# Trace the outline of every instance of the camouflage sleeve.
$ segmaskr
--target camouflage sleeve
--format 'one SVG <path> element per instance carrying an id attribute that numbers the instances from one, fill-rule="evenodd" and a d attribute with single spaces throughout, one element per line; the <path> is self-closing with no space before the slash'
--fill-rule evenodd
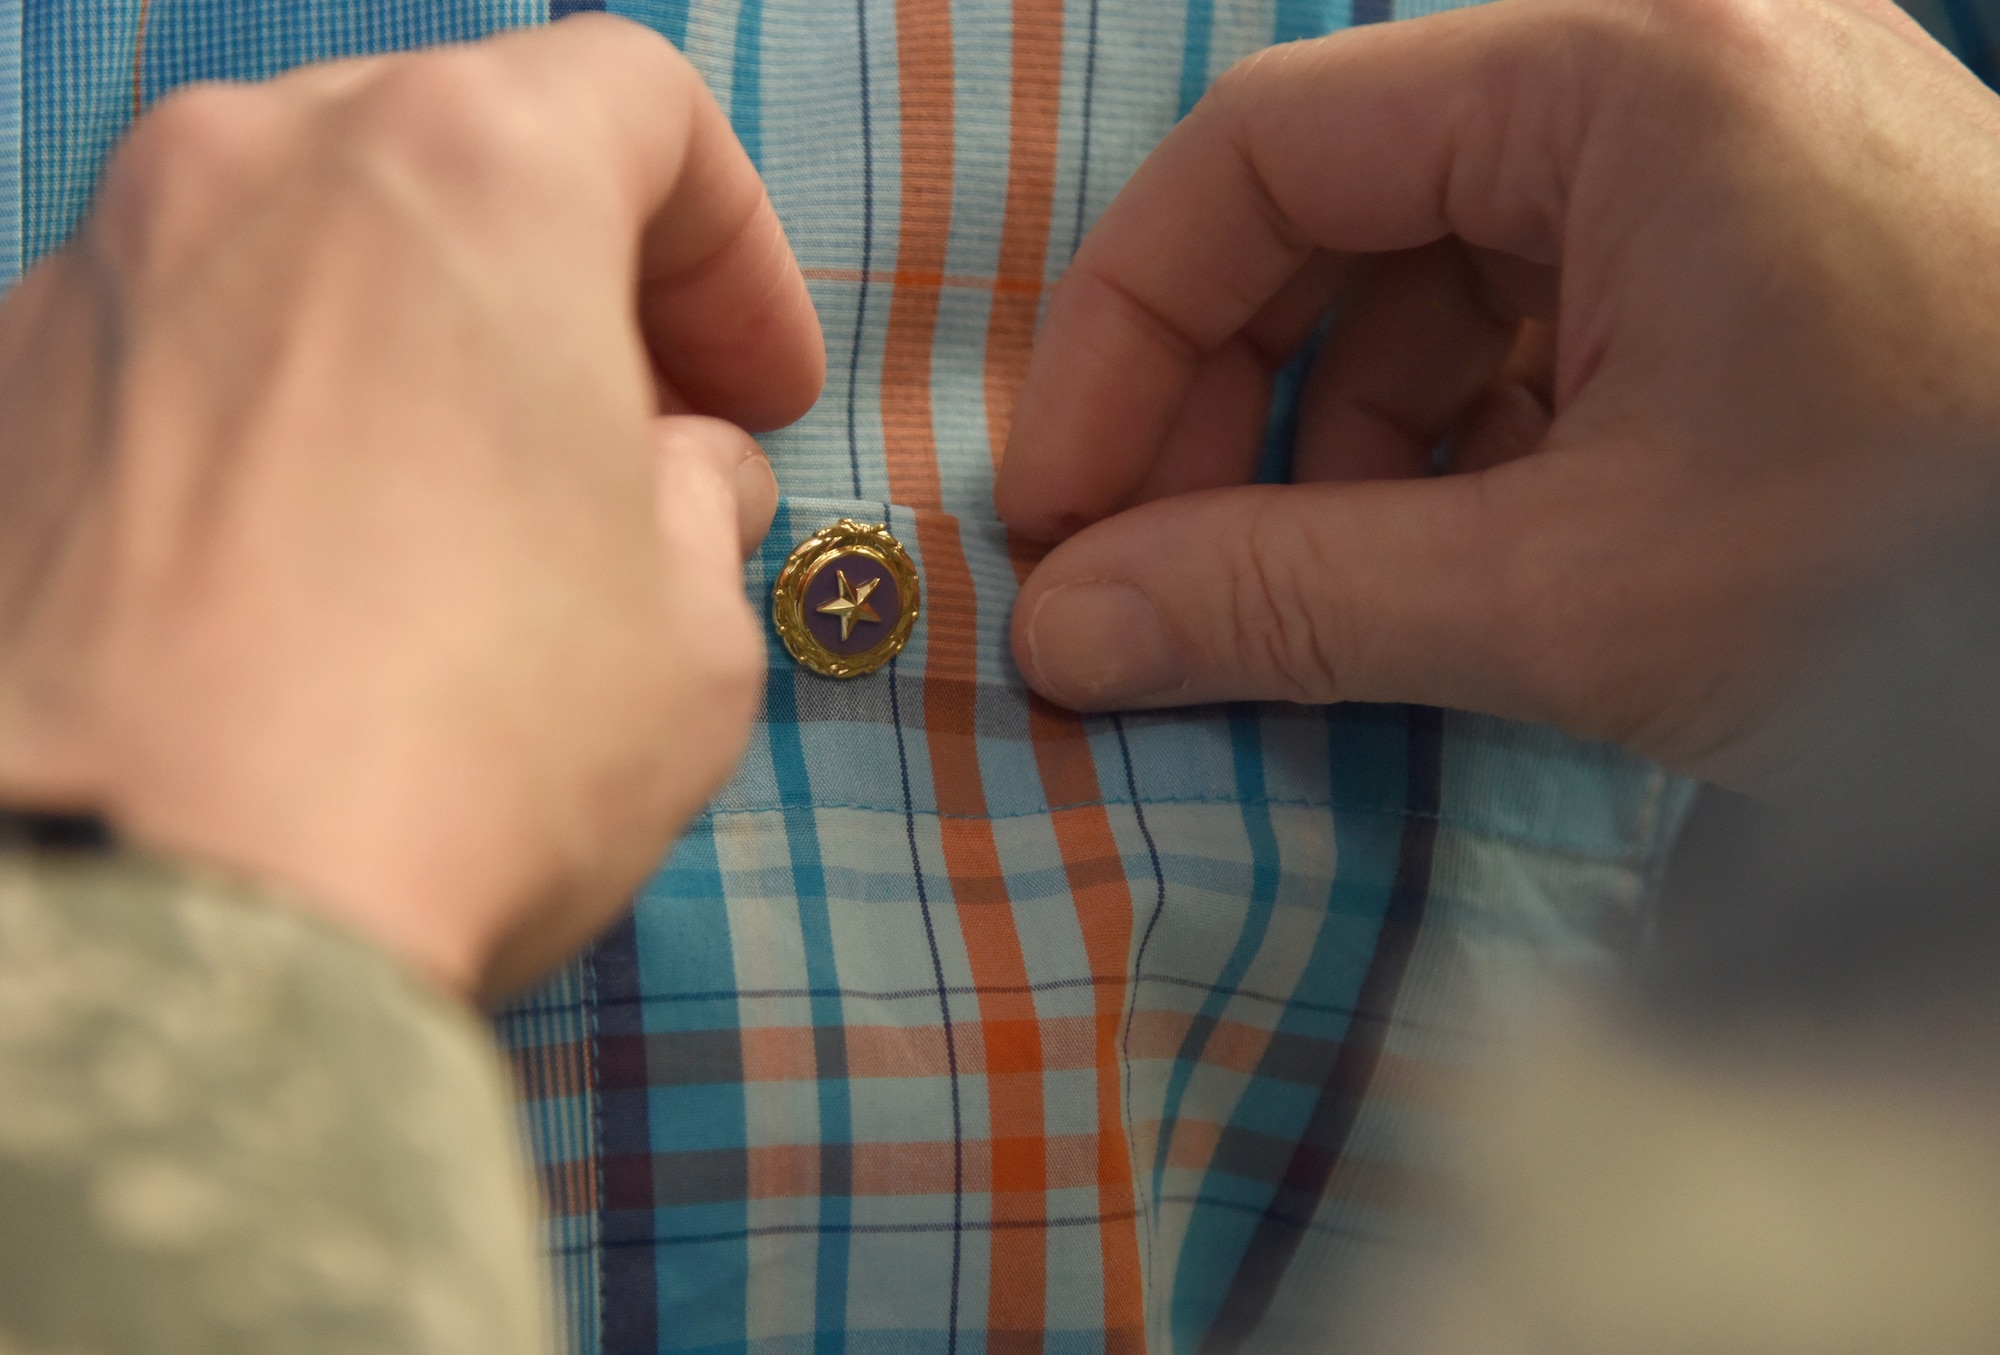
<path id="1" fill-rule="evenodd" d="M 551 1346 L 541 1270 L 534 1255 L 532 1198 L 518 1150 L 504 1074 L 482 1024 L 365 945 L 235 882 L 139 857 L 0 852 L 0 1355 L 148 1352 L 366 1352 L 370 1355 L 545 1355 Z"/>

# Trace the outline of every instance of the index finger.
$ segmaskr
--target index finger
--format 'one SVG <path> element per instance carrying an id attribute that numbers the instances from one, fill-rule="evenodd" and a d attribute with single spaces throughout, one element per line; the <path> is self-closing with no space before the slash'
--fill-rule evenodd
<path id="1" fill-rule="evenodd" d="M 779 426 L 802 415 L 819 393 L 825 370 L 824 344 L 808 290 L 759 175 L 697 72 L 671 44 L 642 25 L 600 14 L 580 14 L 540 29 L 516 31 L 491 41 L 490 50 L 576 118 L 576 145 L 606 147 L 616 158 L 625 183 L 635 233 L 633 282 L 640 324 L 659 373 L 691 411 L 719 416 L 754 430 Z"/>
<path id="2" fill-rule="evenodd" d="M 1232 69 L 1144 163 L 1091 232 L 1051 299 L 1017 408 L 995 495 L 1002 516 L 1014 529 L 1040 539 L 1056 539 L 1120 508 L 1139 487 L 1168 434 L 1203 355 L 1225 344 L 1269 302 L 1314 248 L 1353 253 L 1411 249 L 1454 232 L 1471 243 L 1553 263 L 1578 121 L 1563 115 L 1579 91 L 1563 82 L 1584 68 L 1550 20 L 1583 13 L 1571 7 L 1504 0 L 1486 7 L 1367 28 L 1269 50 Z"/>

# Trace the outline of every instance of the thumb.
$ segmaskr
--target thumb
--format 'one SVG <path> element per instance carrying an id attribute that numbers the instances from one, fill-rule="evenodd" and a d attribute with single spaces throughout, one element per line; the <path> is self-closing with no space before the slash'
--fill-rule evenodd
<path id="1" fill-rule="evenodd" d="M 1410 481 L 1237 487 L 1157 501 L 1095 523 L 1051 552 L 1024 584 L 1013 618 L 1013 653 L 1030 686 L 1060 704 L 1083 710 L 1181 705 L 1234 699 L 1406 701 L 1521 715 L 1541 715 L 1524 672 L 1525 631 L 1511 602 L 1520 573 L 1502 558 L 1504 537 L 1481 476 Z"/>

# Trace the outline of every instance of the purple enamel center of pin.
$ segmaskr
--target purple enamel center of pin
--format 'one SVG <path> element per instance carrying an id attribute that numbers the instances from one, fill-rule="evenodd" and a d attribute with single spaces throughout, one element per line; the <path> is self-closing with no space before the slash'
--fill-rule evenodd
<path id="1" fill-rule="evenodd" d="M 824 647 L 837 655 L 852 656 L 874 648 L 890 635 L 900 615 L 901 599 L 893 577 L 883 565 L 864 554 L 842 553 L 829 558 L 813 576 L 803 592 L 804 621 L 809 632 Z M 820 612 L 820 607 L 841 597 L 839 577 L 843 572 L 852 591 L 859 592 L 871 581 L 878 581 L 866 598 L 867 606 L 880 618 L 877 622 L 858 616 L 845 641 L 841 639 L 840 614 Z"/>

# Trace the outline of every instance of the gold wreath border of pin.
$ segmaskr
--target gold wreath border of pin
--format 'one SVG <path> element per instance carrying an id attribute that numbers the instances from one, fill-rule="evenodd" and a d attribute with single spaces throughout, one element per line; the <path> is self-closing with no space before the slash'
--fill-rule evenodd
<path id="1" fill-rule="evenodd" d="M 918 573 L 905 548 L 880 524 L 871 525 L 845 518 L 805 539 L 795 548 L 780 571 L 773 587 L 773 620 L 780 637 L 793 658 L 813 672 L 833 678 L 850 678 L 880 669 L 904 648 L 919 616 L 921 588 Z M 899 590 L 900 612 L 888 635 L 869 649 L 853 654 L 839 654 L 827 648 L 811 632 L 806 622 L 804 599 L 808 587 L 823 568 L 836 558 L 858 554 L 881 564 Z"/>

